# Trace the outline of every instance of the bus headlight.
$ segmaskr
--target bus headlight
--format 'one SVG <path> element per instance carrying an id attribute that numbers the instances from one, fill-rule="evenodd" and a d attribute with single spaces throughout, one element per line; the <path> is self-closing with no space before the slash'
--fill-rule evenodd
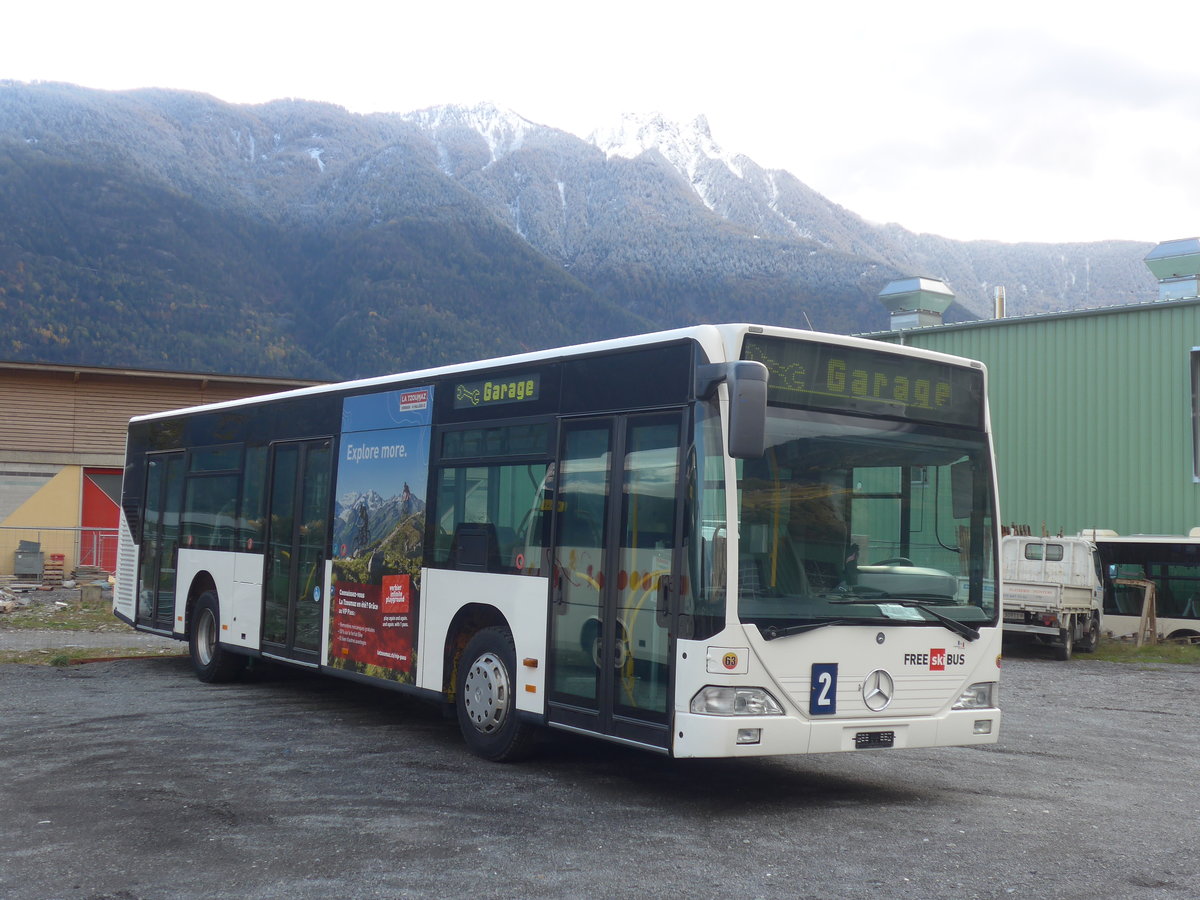
<path id="1" fill-rule="evenodd" d="M 784 715 L 783 708 L 765 689 L 709 685 L 703 688 L 690 701 L 690 712 L 697 714 L 727 716 Z"/>
<path id="2" fill-rule="evenodd" d="M 962 710 L 994 708 L 996 704 L 997 682 L 992 682 L 971 684 L 951 707 L 955 710 Z"/>

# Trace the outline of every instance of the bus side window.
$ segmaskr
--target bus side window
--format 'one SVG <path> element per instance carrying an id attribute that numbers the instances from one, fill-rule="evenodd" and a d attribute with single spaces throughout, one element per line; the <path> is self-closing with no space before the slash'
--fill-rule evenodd
<path id="1" fill-rule="evenodd" d="M 235 550 L 235 533 L 239 478 L 235 475 L 188 475 L 182 520 L 184 546 L 198 549 Z"/>
<path id="2" fill-rule="evenodd" d="M 238 518 L 237 545 L 239 549 L 262 552 L 262 545 L 265 529 L 266 479 L 267 447 L 253 447 L 246 450 L 244 467 L 240 513 Z"/>
<path id="3" fill-rule="evenodd" d="M 196 549 L 237 550 L 237 514 L 241 483 L 243 448 L 238 443 L 211 447 L 194 448 L 188 453 L 187 476 L 181 522 L 183 546 Z"/>
<path id="4" fill-rule="evenodd" d="M 530 525 L 530 512 L 537 508 L 547 464 L 517 464 L 444 467 L 438 475 L 434 511 L 435 530 L 432 564 L 454 569 L 508 573 L 528 572 L 539 564 L 539 560 L 528 559 L 525 543 Z"/>

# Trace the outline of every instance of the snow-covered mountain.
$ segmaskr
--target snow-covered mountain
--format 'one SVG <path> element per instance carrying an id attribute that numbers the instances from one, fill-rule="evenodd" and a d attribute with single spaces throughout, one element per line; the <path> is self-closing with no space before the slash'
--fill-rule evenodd
<path id="1" fill-rule="evenodd" d="M 338 497 L 337 502 L 339 510 L 339 517 L 351 515 L 360 507 L 364 507 L 370 511 L 378 510 L 384 503 L 384 498 L 376 491 L 371 490 L 363 492 L 348 492 Z"/>
<path id="2" fill-rule="evenodd" d="M 603 162 L 581 151 L 573 135 L 528 120 L 511 110 L 484 103 L 469 107 L 439 107 L 404 116 L 434 140 L 444 172 L 472 191 L 534 247 L 580 273 L 594 259 L 586 236 L 600 232 L 608 242 L 606 209 L 588 205 L 594 197 L 609 205 L 617 198 L 605 189 L 621 162 L 672 171 L 674 178 L 659 187 L 684 190 L 714 216 L 705 227 L 734 226 L 743 237 L 781 241 L 792 248 L 807 245 L 811 268 L 823 267 L 814 257 L 827 253 L 857 256 L 860 275 L 888 280 L 883 273 L 933 274 L 949 282 L 964 307 L 983 317 L 990 314 L 994 286 L 1007 286 L 1011 314 L 1152 300 L 1154 285 L 1141 260 L 1148 245 L 1132 242 L 1061 245 L 955 241 L 932 235 L 916 235 L 894 225 L 876 226 L 815 192 L 790 172 L 762 168 L 751 158 L 718 143 L 704 115 L 678 122 L 657 113 L 627 113 L 614 123 L 593 129 L 585 142 L 603 154 Z M 675 226 L 700 212 L 671 210 Z M 609 247 L 594 256 L 610 259 L 624 249 Z M 697 257 L 685 254 L 686 266 L 698 263 Z M 742 248 L 740 255 L 756 256 L 757 250 Z M 654 206 L 654 197 L 644 198 L 640 206 Z M 740 265 L 718 252 L 723 264 Z M 721 277 L 720 268 L 705 275 Z"/>
<path id="3" fill-rule="evenodd" d="M 372 490 L 364 492 L 349 492 L 339 496 L 335 509 L 333 544 L 341 555 L 353 556 L 385 539 L 400 525 L 413 517 L 424 513 L 426 505 L 424 500 L 411 493 L 407 499 L 398 494 L 385 499 L 377 492 Z"/>
<path id="4" fill-rule="evenodd" d="M 885 328 L 888 318 L 876 295 L 890 279 L 913 274 L 941 276 L 959 296 L 950 316 L 988 315 L 993 285 L 1006 285 L 1011 314 L 1155 299 L 1155 284 L 1141 261 L 1150 245 L 1127 242 L 1063 245 L 960 242 L 869 223 L 809 188 L 794 173 L 767 169 L 718 141 L 703 116 L 679 123 L 654 114 L 628 116 L 583 138 L 490 104 L 362 116 L 332 105 L 293 100 L 239 107 L 199 94 L 160 90 L 101 92 L 61 84 L 0 82 L 0 325 L 0 359 L 103 365 L 112 358 L 147 367 L 338 377 L 374 374 L 706 321 L 745 320 L 849 332 Z"/>
<path id="5" fill-rule="evenodd" d="M 414 124 L 432 137 L 439 150 L 439 159 L 444 172 L 452 175 L 452 167 L 447 164 L 446 147 L 442 137 L 464 132 L 483 137 L 489 152 L 489 165 L 523 147 L 526 136 L 543 128 L 509 110 L 485 103 L 470 107 L 450 106 L 435 107 L 407 114 L 401 118 Z"/>

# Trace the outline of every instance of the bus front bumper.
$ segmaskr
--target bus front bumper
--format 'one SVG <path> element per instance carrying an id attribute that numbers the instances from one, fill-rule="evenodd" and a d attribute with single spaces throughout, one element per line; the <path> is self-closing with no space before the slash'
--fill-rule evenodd
<path id="1" fill-rule="evenodd" d="M 999 708 L 955 710 L 940 716 L 915 719 L 845 719 L 805 720 L 790 716 L 711 716 L 676 711 L 672 754 L 678 758 L 762 756 L 931 747 L 993 744 L 997 742 L 1001 718 Z"/>

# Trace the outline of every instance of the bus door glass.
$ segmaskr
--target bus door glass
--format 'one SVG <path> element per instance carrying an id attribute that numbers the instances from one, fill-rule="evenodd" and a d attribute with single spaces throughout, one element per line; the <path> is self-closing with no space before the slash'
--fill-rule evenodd
<path id="1" fill-rule="evenodd" d="M 176 569 L 180 532 L 180 515 L 184 477 L 184 453 L 177 452 L 168 454 L 156 454 L 147 457 L 146 497 L 138 591 L 137 624 L 159 629 L 173 629 L 176 585 Z"/>
<path id="2" fill-rule="evenodd" d="M 328 542 L 327 533 L 330 504 L 331 439 L 285 443 L 273 445 L 268 523 L 263 619 L 263 643 L 269 649 L 302 658 L 315 655 L 319 652 L 325 595 L 324 573 Z"/>
<path id="3" fill-rule="evenodd" d="M 681 416 L 679 412 L 565 422 L 551 505 L 556 511 L 551 627 L 551 721 L 661 746 L 668 742 L 670 593 L 676 571 L 677 494 Z"/>

